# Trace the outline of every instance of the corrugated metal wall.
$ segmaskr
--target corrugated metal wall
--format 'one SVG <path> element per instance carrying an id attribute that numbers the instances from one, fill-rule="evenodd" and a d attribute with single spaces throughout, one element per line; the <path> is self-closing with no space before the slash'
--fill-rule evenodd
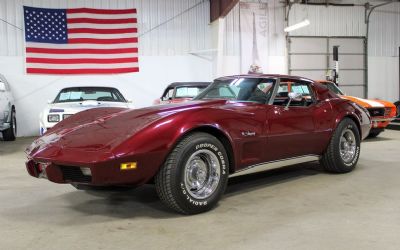
<path id="1" fill-rule="evenodd" d="M 388 57 L 398 56 L 398 52 L 400 44 L 400 2 L 394 3 L 384 6 L 378 8 L 373 11 L 370 17 L 369 46 L 369 55 L 372 56 L 390 56 Z"/>
<path id="2" fill-rule="evenodd" d="M 289 21 L 289 25 L 297 23 L 307 18 L 309 19 L 311 24 L 309 26 L 290 32 L 290 36 L 365 36 L 366 26 L 364 20 L 364 6 L 347 7 L 329 6 L 330 7 L 299 4 L 294 4 L 290 10 Z"/>
<path id="3" fill-rule="evenodd" d="M 141 55 L 181 55 L 191 51 L 209 49 L 211 45 L 211 38 L 209 24 L 209 0 L 97 0 L 1 0 L 0 3 L 0 18 L 9 23 L 0 20 L 0 55 L 7 56 L 23 55 L 23 18 L 22 5 L 31 6 L 53 8 L 70 8 L 83 7 L 115 9 L 134 8 L 138 8 L 139 34 L 140 34 L 139 45 Z"/>

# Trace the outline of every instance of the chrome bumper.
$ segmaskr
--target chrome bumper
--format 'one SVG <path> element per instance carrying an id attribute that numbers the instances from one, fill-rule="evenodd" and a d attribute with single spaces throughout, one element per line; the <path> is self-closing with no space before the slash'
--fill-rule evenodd
<path id="1" fill-rule="evenodd" d="M 392 121 L 396 119 L 395 117 L 391 118 L 371 118 L 371 121 L 374 122 L 383 122 Z"/>

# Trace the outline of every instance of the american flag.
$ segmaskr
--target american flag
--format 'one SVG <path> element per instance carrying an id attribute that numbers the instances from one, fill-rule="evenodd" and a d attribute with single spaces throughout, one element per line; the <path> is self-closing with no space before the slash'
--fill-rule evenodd
<path id="1" fill-rule="evenodd" d="M 106 74 L 139 72 L 138 57 L 138 46 L 136 9 L 117 9 L 119 10 L 82 8 L 68 9 L 53 9 L 28 7 L 24 6 L 24 15 L 26 50 L 26 73 L 49 74 Z"/>

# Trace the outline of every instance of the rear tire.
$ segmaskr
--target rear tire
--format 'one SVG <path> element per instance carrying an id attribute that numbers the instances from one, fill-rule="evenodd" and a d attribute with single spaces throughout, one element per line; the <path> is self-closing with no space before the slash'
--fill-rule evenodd
<path id="1" fill-rule="evenodd" d="M 11 115 L 10 128 L 9 128 L 2 132 L 3 138 L 6 141 L 14 141 L 16 138 L 17 129 L 16 116 L 15 110 L 13 109 L 11 113 Z"/>
<path id="2" fill-rule="evenodd" d="M 180 213 L 187 214 L 195 214 L 204 212 L 209 210 L 215 206 L 224 192 L 227 184 L 229 169 L 229 162 L 225 148 L 217 138 L 209 134 L 201 132 L 195 132 L 184 137 L 175 147 L 168 157 L 156 176 L 155 181 L 157 193 L 163 203 L 170 208 Z"/>
<path id="3" fill-rule="evenodd" d="M 327 172 L 338 173 L 346 173 L 352 171 L 355 167 L 358 161 L 360 152 L 360 137 L 359 130 L 357 126 L 354 121 L 349 118 L 344 118 L 339 124 L 333 134 L 330 142 L 326 151 L 323 155 L 320 162 L 323 167 Z"/>

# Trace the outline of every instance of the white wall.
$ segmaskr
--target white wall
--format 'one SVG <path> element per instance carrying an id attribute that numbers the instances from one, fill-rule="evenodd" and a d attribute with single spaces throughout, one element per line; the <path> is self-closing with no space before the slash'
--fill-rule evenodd
<path id="1" fill-rule="evenodd" d="M 392 3 L 375 9 L 370 16 L 370 26 L 368 46 L 368 51 L 369 55 L 368 59 L 369 77 L 369 97 L 384 99 L 394 102 L 400 100 L 399 91 L 399 86 L 400 82 L 399 75 L 399 58 L 400 36 L 400 2 Z"/>
<path id="2" fill-rule="evenodd" d="M 190 56 L 144 56 L 140 57 L 140 73 L 111 75 L 68 76 L 24 75 L 24 61 L 23 57 L 0 57 L 0 70 L 5 76 L 10 83 L 16 103 L 18 130 L 18 136 L 26 136 L 37 135 L 39 132 L 39 113 L 45 106 L 48 100 L 53 100 L 60 89 L 69 86 L 91 86 L 95 85 L 102 86 L 113 86 L 119 89 L 125 98 L 133 100 L 135 107 L 142 107 L 151 105 L 153 100 L 160 96 L 167 84 L 176 81 L 210 81 L 212 73 L 212 66 L 209 61 L 189 55 Z"/>

